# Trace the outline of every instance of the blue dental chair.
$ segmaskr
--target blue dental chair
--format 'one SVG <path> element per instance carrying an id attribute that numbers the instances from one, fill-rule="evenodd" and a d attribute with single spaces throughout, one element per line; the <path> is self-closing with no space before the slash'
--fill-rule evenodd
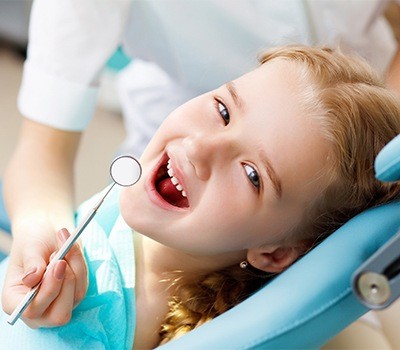
<path id="1" fill-rule="evenodd" d="M 398 231 L 400 226 L 400 202 L 394 202 L 364 212 L 352 219 L 312 251 L 248 299 L 217 318 L 182 337 L 157 348 L 164 350 L 211 349 L 318 349 L 345 328 L 371 309 L 386 307 L 400 295 L 400 259 L 395 253 L 399 254 L 400 248 Z M 376 175 L 383 181 L 400 179 L 400 135 L 386 146 L 376 160 Z M 376 279 L 369 279 L 371 271 Z M 8 223 L 0 222 L 6 229 Z M 394 244 L 398 244 L 396 249 L 391 249 Z"/>

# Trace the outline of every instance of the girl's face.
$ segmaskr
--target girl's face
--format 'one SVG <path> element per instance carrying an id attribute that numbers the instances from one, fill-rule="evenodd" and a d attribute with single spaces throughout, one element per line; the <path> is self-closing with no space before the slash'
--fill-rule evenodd
<path id="1" fill-rule="evenodd" d="M 265 64 L 253 71 L 215 90 L 200 96 L 184 104 L 169 115 L 155 135 L 142 156 L 143 176 L 137 184 L 122 191 L 121 198 L 121 212 L 126 222 L 137 231 L 167 246 L 197 255 L 229 254 L 280 242 L 286 237 L 288 231 L 300 221 L 307 205 L 317 197 L 327 181 L 324 171 L 329 151 L 329 145 L 322 137 L 317 122 L 308 117 L 301 107 L 300 95 L 302 87 L 295 64 L 280 59 Z"/>

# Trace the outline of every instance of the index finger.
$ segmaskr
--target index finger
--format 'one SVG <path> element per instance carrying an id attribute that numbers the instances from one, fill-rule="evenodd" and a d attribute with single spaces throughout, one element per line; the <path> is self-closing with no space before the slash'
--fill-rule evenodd
<path id="1" fill-rule="evenodd" d="M 88 283 L 87 272 L 87 268 L 83 253 L 79 245 L 80 244 L 75 243 L 67 254 L 64 258 L 67 262 L 75 276 L 76 283 L 75 292 L 75 298 L 74 303 L 75 305 L 82 300 L 86 293 Z M 58 232 L 59 243 L 60 245 L 70 237 L 67 229 L 63 229 Z"/>

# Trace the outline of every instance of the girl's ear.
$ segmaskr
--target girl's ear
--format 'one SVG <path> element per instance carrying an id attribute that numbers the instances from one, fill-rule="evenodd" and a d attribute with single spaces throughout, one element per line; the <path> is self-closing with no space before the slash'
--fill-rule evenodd
<path id="1" fill-rule="evenodd" d="M 247 259 L 249 263 L 255 268 L 262 271 L 272 273 L 277 273 L 281 272 L 291 265 L 304 251 L 304 250 L 297 247 L 269 246 L 265 246 L 259 248 L 249 249 L 247 253 Z"/>

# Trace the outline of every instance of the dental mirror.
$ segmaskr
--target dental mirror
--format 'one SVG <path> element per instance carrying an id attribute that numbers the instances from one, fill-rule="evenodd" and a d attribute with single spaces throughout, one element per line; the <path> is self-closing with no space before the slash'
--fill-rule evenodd
<path id="1" fill-rule="evenodd" d="M 64 243 L 60 249 L 51 260 L 48 265 L 45 272 L 44 277 L 50 265 L 54 264 L 58 260 L 62 260 L 83 231 L 95 215 L 106 197 L 115 185 L 116 184 L 126 187 L 133 185 L 141 178 L 142 170 L 140 163 L 133 157 L 129 155 L 122 155 L 113 160 L 110 167 L 110 174 L 114 182 L 109 186 L 105 193 L 82 221 L 77 228 Z M 34 298 L 38 292 L 41 282 L 40 282 L 29 291 L 14 310 L 7 321 L 10 325 L 14 325 L 16 321 L 20 318 L 22 314 Z"/>
<path id="2" fill-rule="evenodd" d="M 136 183 L 140 179 L 142 170 L 140 164 L 134 157 L 127 155 L 123 155 L 118 157 L 111 163 L 110 170 L 110 175 L 114 182 L 121 186 L 125 187 L 130 186 Z"/>

